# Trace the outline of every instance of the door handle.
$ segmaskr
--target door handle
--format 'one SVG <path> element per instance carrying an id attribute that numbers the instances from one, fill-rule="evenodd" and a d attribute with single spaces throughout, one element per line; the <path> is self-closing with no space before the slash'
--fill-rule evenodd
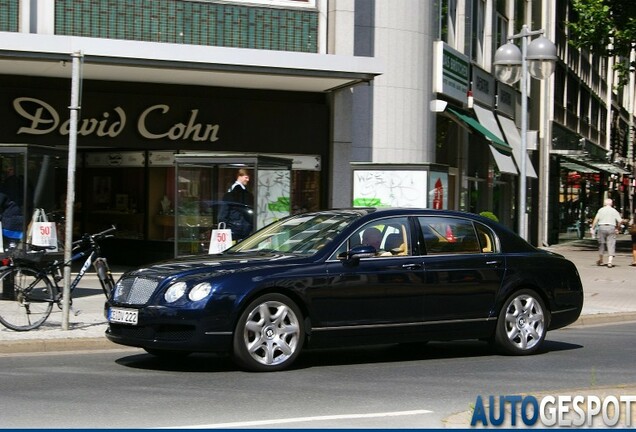
<path id="1" fill-rule="evenodd" d="M 402 268 L 407 269 L 418 269 L 422 268 L 422 264 L 404 264 L 403 263 Z"/>
<path id="2" fill-rule="evenodd" d="M 486 265 L 495 265 L 497 266 L 501 264 L 501 260 L 495 260 L 491 261 L 488 261 L 487 260 Z"/>

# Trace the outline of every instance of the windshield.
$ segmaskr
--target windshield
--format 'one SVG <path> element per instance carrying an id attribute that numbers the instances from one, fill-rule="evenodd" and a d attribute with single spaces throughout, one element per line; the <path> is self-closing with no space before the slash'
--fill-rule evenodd
<path id="1" fill-rule="evenodd" d="M 333 213 L 319 213 L 315 214 L 305 214 L 296 216 L 276 222 L 262 229 L 233 247 L 226 252 L 230 253 L 260 251 L 288 253 L 310 255 L 315 253 L 327 245 L 344 229 L 354 220 L 358 218 L 359 214 Z"/>

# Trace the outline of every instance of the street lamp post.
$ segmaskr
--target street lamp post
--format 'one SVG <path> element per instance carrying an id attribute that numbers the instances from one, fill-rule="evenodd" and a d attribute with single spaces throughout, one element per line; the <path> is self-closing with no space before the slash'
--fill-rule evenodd
<path id="1" fill-rule="evenodd" d="M 498 48 L 494 56 L 495 75 L 498 80 L 511 85 L 521 79 L 521 156 L 519 161 L 519 181 L 518 234 L 527 241 L 526 203 L 527 185 L 526 179 L 527 139 L 528 122 L 527 99 L 528 73 L 536 79 L 545 79 L 554 73 L 555 63 L 557 58 L 555 45 L 545 37 L 541 36 L 528 43 L 529 38 L 533 36 L 543 34 L 543 30 L 530 31 L 527 26 L 523 24 L 521 32 L 510 37 L 508 43 Z M 521 50 L 511 41 L 515 39 L 521 39 Z M 548 151 L 547 143 L 543 151 Z"/>

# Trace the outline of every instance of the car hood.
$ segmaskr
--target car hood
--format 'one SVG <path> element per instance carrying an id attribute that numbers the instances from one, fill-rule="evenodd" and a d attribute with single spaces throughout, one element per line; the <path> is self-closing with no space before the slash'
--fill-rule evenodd
<path id="1" fill-rule="evenodd" d="M 306 261 L 308 257 L 300 257 L 296 255 L 276 252 L 262 252 L 230 254 L 200 255 L 179 258 L 153 264 L 149 266 L 127 272 L 124 276 L 129 277 L 146 277 L 156 279 L 163 279 L 169 277 L 183 277 L 221 272 L 227 272 L 246 271 L 257 267 L 266 266 L 270 268 L 297 264 Z"/>

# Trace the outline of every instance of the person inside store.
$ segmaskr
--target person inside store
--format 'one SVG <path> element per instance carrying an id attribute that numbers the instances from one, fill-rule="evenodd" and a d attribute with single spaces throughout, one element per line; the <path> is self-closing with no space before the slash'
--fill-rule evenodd
<path id="1" fill-rule="evenodd" d="M 14 167 L 11 162 L 5 160 L 3 164 L 3 180 L 0 186 L 0 191 L 7 196 L 10 200 L 18 205 L 21 205 L 23 200 L 22 193 L 23 186 L 21 177 L 16 176 Z"/>
<path id="2" fill-rule="evenodd" d="M 4 193 L 0 192 L 0 221 L 2 229 L 2 233 L 3 247 L 5 250 L 15 246 L 22 240 L 23 236 L 24 215 L 20 206 L 19 206 Z"/>
<path id="3" fill-rule="evenodd" d="M 254 198 L 251 192 L 247 188 L 250 179 L 248 171 L 242 168 L 237 170 L 235 181 L 223 196 L 219 214 L 219 222 L 223 222 L 232 232 L 232 241 L 239 241 L 248 236 L 253 231 L 253 212 Z"/>
<path id="4" fill-rule="evenodd" d="M 604 265 L 603 260 L 605 248 L 607 248 L 608 258 L 607 267 L 610 268 L 614 267 L 613 260 L 615 254 L 616 242 L 616 238 L 622 219 L 620 214 L 613 206 L 613 199 L 607 198 L 604 202 L 604 206 L 599 209 L 593 220 L 590 230 L 593 234 L 598 225 L 598 242 L 599 258 L 597 262 L 598 267 Z"/>

